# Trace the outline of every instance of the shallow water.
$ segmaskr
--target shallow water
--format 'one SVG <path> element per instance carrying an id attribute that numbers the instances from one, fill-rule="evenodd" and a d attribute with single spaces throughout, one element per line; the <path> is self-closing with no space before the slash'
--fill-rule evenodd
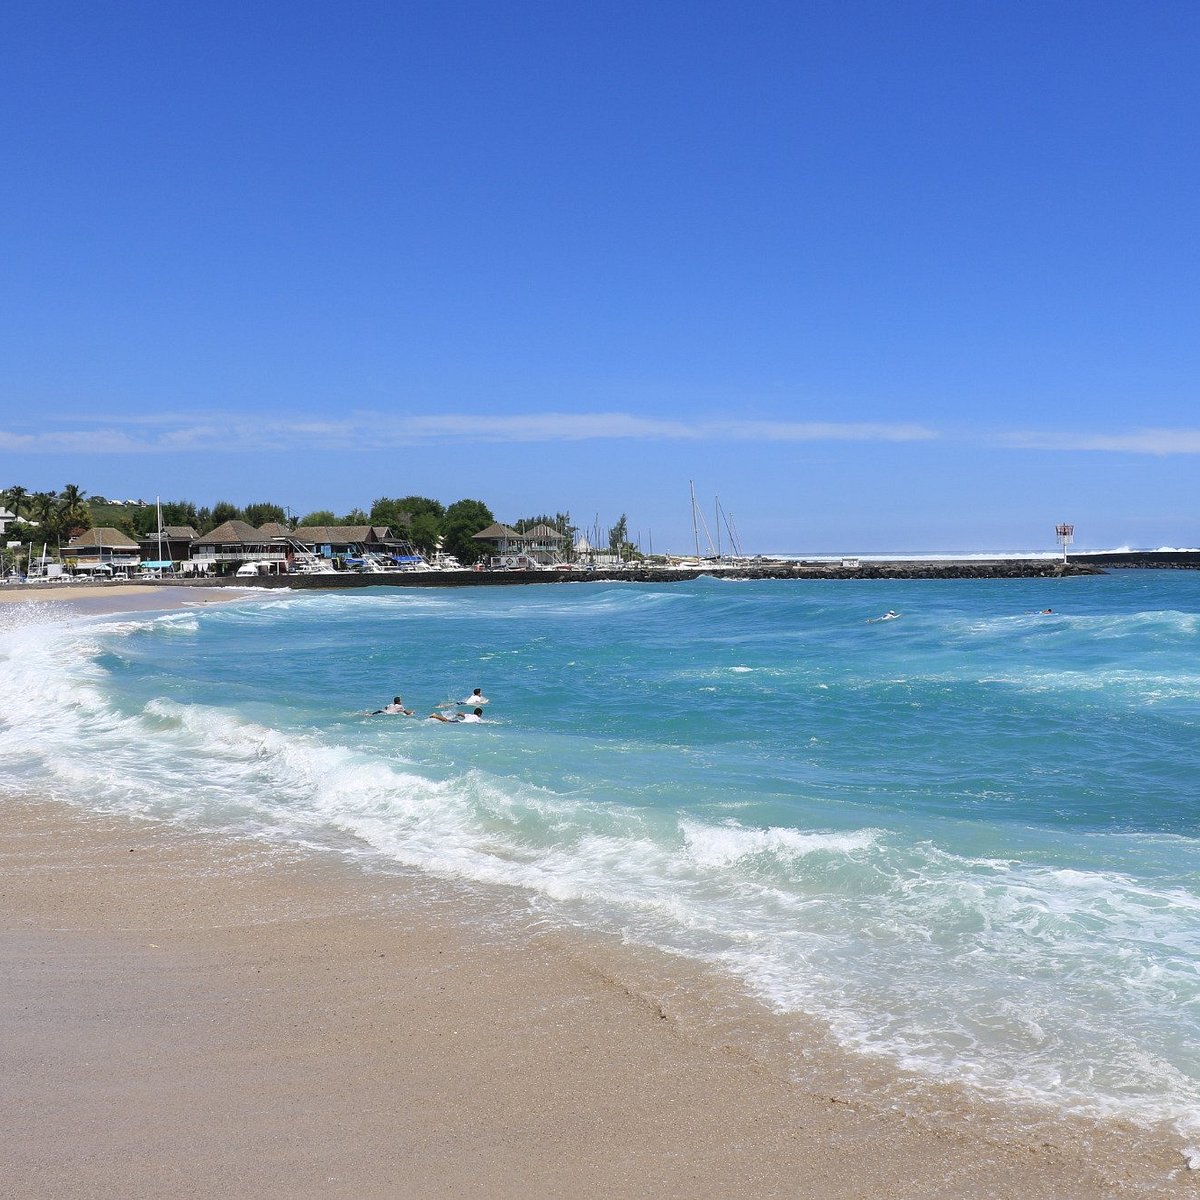
<path id="1" fill-rule="evenodd" d="M 1002 1097 L 1048 1099 L 1075 1111 L 1169 1121 L 1194 1136 L 1200 1107 L 1200 788 L 1200 576 L 1190 572 L 1117 572 L 1105 577 L 1018 581 L 712 581 L 306 594 L 72 623 L 9 612 L 0 639 L 0 750 L 7 765 L 0 794 L 40 789 L 99 807 L 141 811 L 207 827 L 343 847 L 441 874 L 513 885 L 562 918 L 719 963 L 774 1006 L 818 1017 L 846 1045 Z M 399 692 L 420 714 L 479 685 L 492 698 L 484 725 L 363 716 Z M 890 607 L 899 621 L 867 623 Z"/>

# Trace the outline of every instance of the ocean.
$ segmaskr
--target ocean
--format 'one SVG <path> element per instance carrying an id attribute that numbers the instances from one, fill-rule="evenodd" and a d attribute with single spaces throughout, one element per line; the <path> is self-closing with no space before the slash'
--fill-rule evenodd
<path id="1" fill-rule="evenodd" d="M 1171 1125 L 1188 1140 L 1200 1137 L 1200 581 L 1193 571 L 1119 571 L 1103 576 L 1045 580 L 603 583 L 253 595 L 219 605 L 63 621 L 60 606 L 7 605 L 0 615 L 0 798 L 39 794 L 204 829 L 324 848 L 374 867 L 390 863 L 448 878 L 504 885 L 554 919 L 701 960 L 725 971 L 771 1008 L 816 1019 L 846 1049 L 1007 1101 L 1047 1102 L 1073 1113 Z M 364 714 L 399 695 L 422 716 L 478 687 L 490 698 L 482 725 Z"/>

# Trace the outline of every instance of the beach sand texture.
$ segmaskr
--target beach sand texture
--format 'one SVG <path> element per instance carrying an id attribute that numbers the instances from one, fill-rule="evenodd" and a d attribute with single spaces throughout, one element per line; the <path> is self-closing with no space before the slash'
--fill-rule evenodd
<path id="1" fill-rule="evenodd" d="M 91 613 L 169 609 L 192 604 L 214 603 L 244 597 L 244 590 L 234 587 L 219 589 L 199 589 L 162 585 L 102 583 L 64 584 L 9 585 L 0 587 L 0 604 L 20 604 L 71 603 L 77 610 Z"/>
<path id="2" fill-rule="evenodd" d="M 0 836 L 3 962 L 1 977 L 0 1195 L 8 1197 L 637 1197 L 1074 1197 L 1196 1195 L 1195 1178 L 1173 1149 L 1128 1130 L 1059 1122 L 1039 1125 L 942 1090 L 914 1107 L 814 1042 L 811 1073 L 791 1079 L 778 1046 L 800 1035 L 697 967 L 539 925 L 510 897 L 351 867 L 335 857 L 212 838 L 147 821 L 90 814 L 61 803 L 34 800 L 7 808 Z"/>

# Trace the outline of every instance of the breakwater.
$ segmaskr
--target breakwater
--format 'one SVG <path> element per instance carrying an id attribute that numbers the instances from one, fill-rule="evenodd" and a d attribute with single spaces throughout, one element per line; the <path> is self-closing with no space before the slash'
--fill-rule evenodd
<path id="1" fill-rule="evenodd" d="M 1097 567 L 1085 564 L 1013 559 L 974 561 L 875 561 L 852 566 L 812 562 L 776 562 L 732 567 L 676 568 L 638 567 L 616 570 L 404 571 L 362 574 L 347 572 L 313 575 L 275 575 L 246 578 L 227 577 L 146 581 L 145 586 L 248 587 L 269 589 L 328 590 L 389 586 L 413 588 L 547 584 L 591 582 L 637 582 L 668 583 L 692 580 L 704 574 L 734 579 L 779 580 L 829 579 L 939 579 L 1053 578 L 1068 575 L 1090 575 L 1102 573 Z"/>
<path id="2" fill-rule="evenodd" d="M 1176 569 L 1200 569 L 1200 550 L 1166 550 L 1140 551 L 1111 551 L 1071 554 L 1071 562 L 1101 568 Z"/>

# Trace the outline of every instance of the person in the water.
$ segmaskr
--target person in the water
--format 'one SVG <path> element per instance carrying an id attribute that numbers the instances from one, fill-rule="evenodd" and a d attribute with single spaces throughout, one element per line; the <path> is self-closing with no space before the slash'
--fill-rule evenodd
<path id="1" fill-rule="evenodd" d="M 867 623 L 875 623 L 883 621 L 888 621 L 896 619 L 901 615 L 893 610 L 889 610 L 884 614 L 875 618 L 870 618 Z"/>
<path id="2" fill-rule="evenodd" d="M 482 708 L 476 707 L 472 713 L 455 713 L 448 715 L 436 712 L 429 714 L 428 718 L 444 723 L 481 723 L 483 719 Z"/>
<path id="3" fill-rule="evenodd" d="M 485 705 L 490 702 L 482 693 L 481 688 L 476 687 L 470 696 L 458 703 L 464 706 L 480 706 Z"/>
<path id="4" fill-rule="evenodd" d="M 402 697 L 396 695 L 392 703 L 379 710 L 375 710 L 369 715 L 380 715 L 384 714 L 408 716 L 414 716 L 413 710 L 406 709 L 403 704 Z"/>

